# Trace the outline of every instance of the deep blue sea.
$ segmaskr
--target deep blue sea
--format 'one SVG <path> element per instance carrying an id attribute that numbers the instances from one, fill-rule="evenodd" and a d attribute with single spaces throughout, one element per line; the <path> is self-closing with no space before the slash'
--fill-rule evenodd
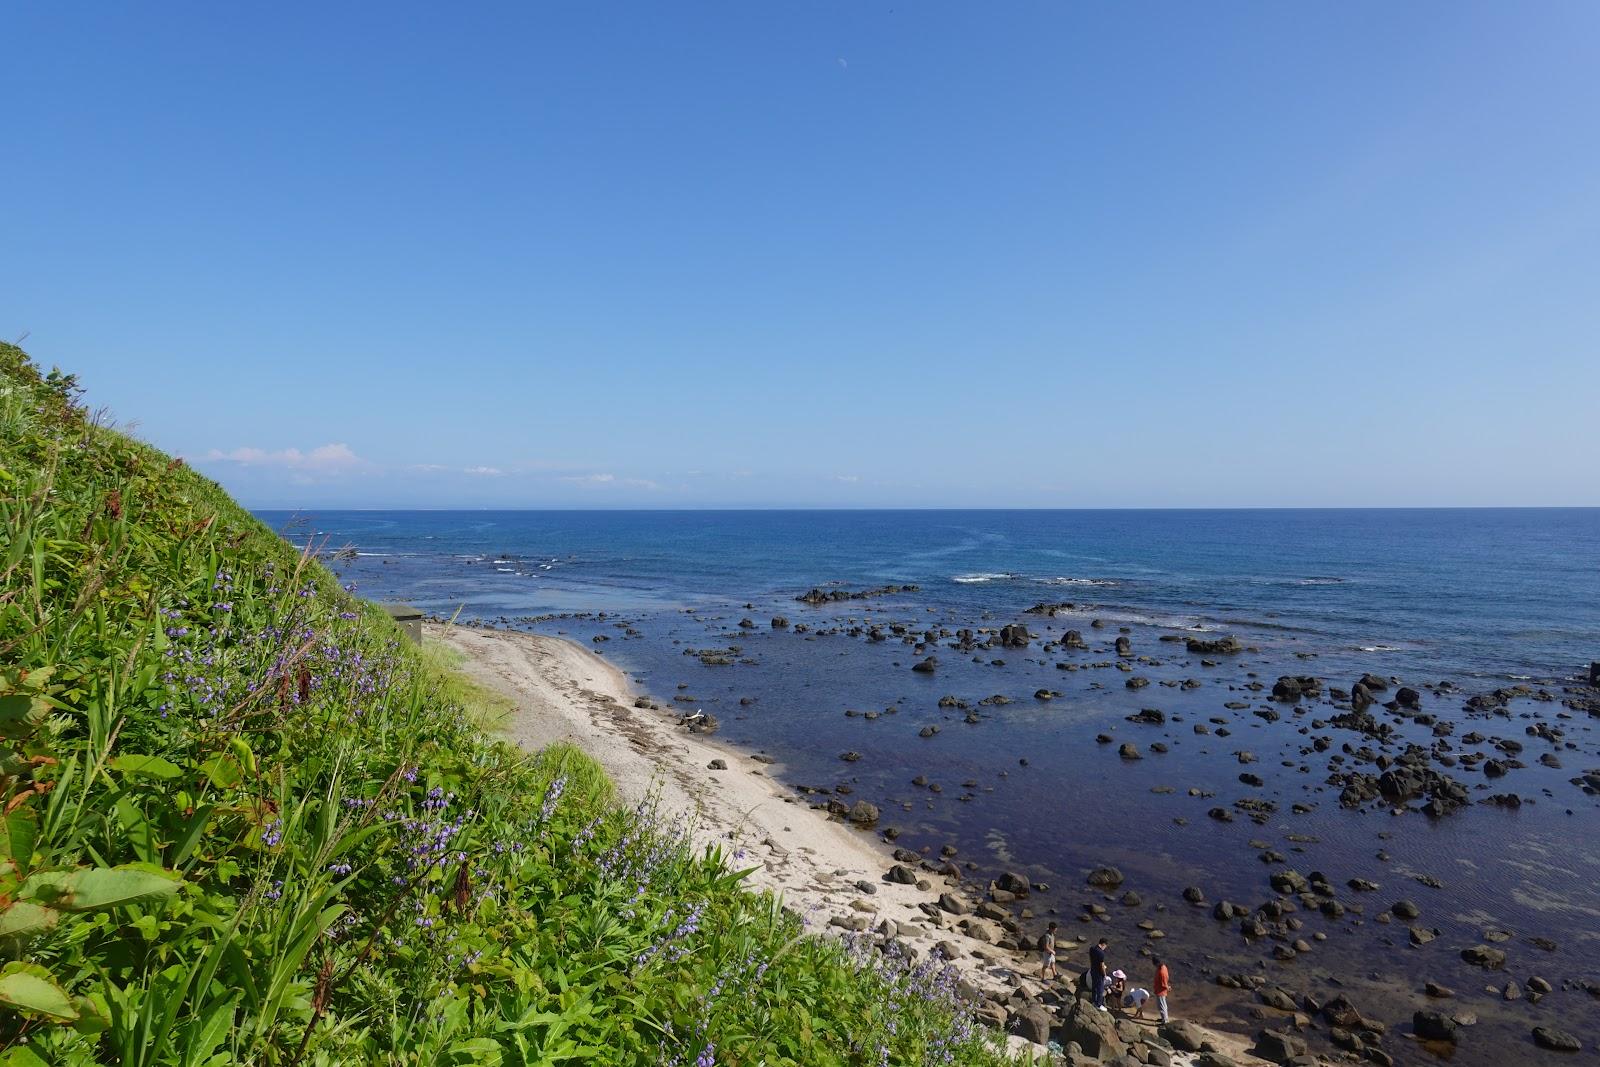
<path id="1" fill-rule="evenodd" d="M 1156 925 L 1187 996 L 1254 1032 L 1248 1000 L 1219 1001 L 1216 974 L 1260 973 L 1296 992 L 1344 992 L 1403 1034 L 1427 978 L 1457 989 L 1451 1008 L 1479 1018 L 1455 1063 L 1536 1062 L 1529 1027 L 1554 1024 L 1600 1042 L 1600 1001 L 1575 983 L 1600 980 L 1600 801 L 1581 776 L 1600 772 L 1600 719 L 1589 712 L 1588 663 L 1600 658 L 1600 509 L 1211 511 L 269 512 L 261 516 L 299 544 L 312 540 L 365 597 L 408 601 L 433 613 L 572 637 L 617 663 L 663 705 L 717 715 L 722 740 L 776 756 L 778 777 L 814 802 L 845 796 L 878 804 L 906 847 L 955 846 L 974 883 L 1011 868 L 1054 887 L 1033 900 L 1034 913 L 1092 921 L 1128 958 L 1157 944 L 1140 922 Z M 1323 872 L 1342 895 L 1343 913 L 1297 915 L 1308 950 L 1280 960 L 1284 943 L 1252 940 L 1179 896 L 1185 886 L 1253 907 L 1273 896 L 1268 876 L 1283 867 Z M 1409 743 L 1469 790 L 1472 804 L 1441 819 L 1408 804 L 1341 806 L 1341 784 L 1351 771 L 1376 775 Z M 1394 731 L 1387 743 L 1331 722 L 1346 707 L 1332 691 L 1369 672 L 1420 690 L 1421 715 L 1377 712 Z M 1034 638 L 1023 650 L 960 646 L 960 630 L 986 635 L 1006 623 L 1026 624 Z M 1121 867 L 1139 904 L 1089 891 L 1084 874 L 1103 862 Z M 1296 705 L 1267 699 L 1281 675 L 1315 675 L 1325 691 Z M 890 585 L 919 588 L 814 607 L 794 599 L 813 587 L 861 591 Z M 1213 659 L 1186 653 L 1185 636 L 1235 634 L 1249 651 Z M 1459 950 L 1487 940 L 1509 952 L 1506 971 L 1487 974 L 1463 963 Z M 1541 1001 L 1503 999 L 1502 986 L 1539 975 L 1558 987 Z M 1468 706 L 1471 696 L 1522 683 L 1530 689 L 1495 711 Z M 1423 907 L 1415 925 L 1389 919 L 1388 905 L 1404 897 Z M 1403 1063 L 1418 1053 L 1399 1035 L 1384 1046 Z M 1421 947 L 1410 945 L 1409 924 L 1437 933 Z M 1087 648 L 1061 648 L 1066 630 L 1079 630 Z M 1344 891 L 1351 878 L 1380 884 L 1378 892 Z M 1026 611 L 1038 603 L 1067 605 L 1048 617 Z M 1161 712 L 1161 725 L 1129 720 L 1147 709 Z M 935 672 L 910 670 L 933 654 Z"/>
<path id="2" fill-rule="evenodd" d="M 464 605 L 467 617 L 599 610 L 639 612 L 749 600 L 785 600 L 814 585 L 919 584 L 922 601 L 957 612 L 1013 612 L 1039 600 L 1079 602 L 1085 612 L 1116 620 L 1245 632 L 1373 655 L 1375 668 L 1447 678 L 1566 679 L 1600 655 L 1600 509 L 1426 509 L 1420 510 L 1016 511 L 678 511 L 262 512 L 263 519 L 297 538 L 310 533 L 334 547 L 354 545 L 370 563 L 350 571 L 366 595 L 409 597 L 420 606 L 446 614 Z"/>

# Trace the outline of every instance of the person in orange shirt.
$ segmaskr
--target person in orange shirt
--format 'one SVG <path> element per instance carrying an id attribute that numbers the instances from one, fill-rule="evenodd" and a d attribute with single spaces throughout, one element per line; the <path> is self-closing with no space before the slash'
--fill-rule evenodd
<path id="1" fill-rule="evenodd" d="M 1159 1011 L 1160 1019 L 1163 1024 L 1169 1022 L 1168 1003 L 1168 996 L 1170 989 L 1170 980 L 1168 968 L 1161 958 L 1157 957 L 1153 959 L 1155 970 L 1152 986 L 1152 992 L 1155 997 Z"/>

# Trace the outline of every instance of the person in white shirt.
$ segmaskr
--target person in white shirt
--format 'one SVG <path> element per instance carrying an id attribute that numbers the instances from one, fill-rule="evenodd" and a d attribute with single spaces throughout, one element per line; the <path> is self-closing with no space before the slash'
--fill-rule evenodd
<path id="1" fill-rule="evenodd" d="M 1145 1003 L 1149 1000 L 1151 995 L 1149 991 L 1141 987 L 1136 987 L 1123 993 L 1121 1003 L 1124 1009 L 1133 1009 L 1135 1018 L 1142 1018 Z"/>

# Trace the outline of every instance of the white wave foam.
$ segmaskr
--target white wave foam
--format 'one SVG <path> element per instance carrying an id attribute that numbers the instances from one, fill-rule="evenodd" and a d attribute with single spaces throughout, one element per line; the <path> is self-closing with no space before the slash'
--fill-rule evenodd
<path id="1" fill-rule="evenodd" d="M 1370 653 L 1394 652 L 1403 651 L 1401 647 L 1381 644 L 1376 644 L 1372 645 L 1358 646 L 1360 651 Z"/>
<path id="2" fill-rule="evenodd" d="M 958 575 L 951 578 L 953 582 L 965 584 L 972 584 L 1011 579 L 1018 576 L 1008 573 L 993 573 L 984 572 L 970 574 Z"/>
<path id="3" fill-rule="evenodd" d="M 1041 584 L 1050 585 L 1075 585 L 1099 587 L 1115 587 L 1121 585 L 1119 581 L 1108 579 L 1099 579 L 1075 577 L 1055 577 L 1039 579 Z"/>

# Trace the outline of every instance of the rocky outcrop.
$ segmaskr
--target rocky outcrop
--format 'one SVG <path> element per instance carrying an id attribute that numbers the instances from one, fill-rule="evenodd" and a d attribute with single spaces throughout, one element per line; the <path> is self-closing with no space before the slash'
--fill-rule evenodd
<path id="1" fill-rule="evenodd" d="M 877 596 L 919 591 L 918 585 L 887 585 L 879 588 L 857 591 L 851 591 L 843 589 L 826 590 L 814 587 L 807 592 L 796 597 L 796 601 L 816 606 L 828 603 L 864 599 Z"/>
<path id="2" fill-rule="evenodd" d="M 1185 643 L 1187 651 L 1192 654 L 1201 655 L 1236 654 L 1246 650 L 1236 637 L 1229 635 L 1215 639 L 1207 639 L 1192 637 L 1187 638 Z"/>

